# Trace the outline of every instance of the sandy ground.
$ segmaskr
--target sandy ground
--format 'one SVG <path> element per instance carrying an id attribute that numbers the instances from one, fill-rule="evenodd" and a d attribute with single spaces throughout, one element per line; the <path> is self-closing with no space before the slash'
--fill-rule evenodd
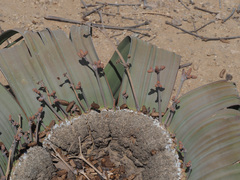
<path id="1" fill-rule="evenodd" d="M 231 18 L 224 23 L 221 21 L 229 16 L 234 8 L 237 8 L 240 3 L 239 0 L 222 0 L 220 9 L 219 1 L 213 0 L 194 0 L 195 4 L 191 5 L 189 0 L 181 0 L 188 7 L 186 8 L 177 0 L 147 0 L 149 8 L 144 8 L 143 3 L 138 0 L 108 0 L 100 2 L 115 3 L 127 3 L 136 4 L 141 3 L 141 6 L 126 6 L 118 8 L 113 6 L 102 7 L 103 23 L 107 25 L 122 26 L 129 26 L 139 24 L 145 21 L 152 21 L 148 25 L 141 28 L 152 28 L 148 31 L 140 31 L 136 32 L 115 30 L 107 30 L 112 39 L 114 43 L 118 43 L 127 35 L 134 35 L 159 47 L 176 53 L 182 56 L 182 64 L 192 62 L 193 74 L 198 76 L 198 80 L 188 80 L 183 89 L 183 93 L 200 86 L 213 81 L 220 80 L 219 74 L 222 69 L 226 69 L 226 72 L 233 76 L 233 80 L 237 85 L 239 91 L 240 87 L 238 82 L 240 75 L 239 66 L 240 68 L 240 38 L 226 41 L 203 41 L 199 38 L 186 34 L 175 28 L 165 24 L 165 20 L 171 22 L 186 30 L 191 31 L 198 28 L 212 20 L 215 20 L 215 22 L 198 31 L 199 36 L 213 37 L 240 36 L 240 13 L 235 12 Z M 44 19 L 44 16 L 57 16 L 79 21 L 83 21 L 82 17 L 84 13 L 93 9 L 92 7 L 84 9 L 80 0 L 0 0 L 0 27 L 4 30 L 16 28 L 22 28 L 26 30 L 41 30 L 47 27 L 53 29 L 61 29 L 68 33 L 72 24 L 60 22 L 51 21 Z M 106 64 L 112 55 L 114 50 L 109 42 L 97 31 L 93 31 L 93 40 L 100 59 Z M 100 21 L 98 12 L 87 17 L 89 22 L 97 23 Z M 206 9 L 210 11 L 217 12 L 218 14 L 212 14 L 195 9 L 194 6 Z M 88 4 L 96 4 L 96 0 L 83 0 Z M 4 84 L 8 84 L 2 75 L 0 81 Z M 139 34 L 140 33 L 148 33 L 150 37 Z M 176 85 L 176 87 L 179 83 L 179 76 Z M 156 15 L 157 12 L 164 15 Z M 148 13 L 154 13 L 156 14 L 146 14 Z M 107 16 L 106 14 L 112 14 Z"/>

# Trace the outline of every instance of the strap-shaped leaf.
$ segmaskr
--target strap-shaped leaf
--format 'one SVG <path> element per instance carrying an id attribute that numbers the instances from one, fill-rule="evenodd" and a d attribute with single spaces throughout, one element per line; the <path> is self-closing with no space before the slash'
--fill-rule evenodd
<path id="1" fill-rule="evenodd" d="M 93 102 L 93 101 L 103 107 L 104 103 L 99 88 L 95 74 L 91 68 L 82 64 L 80 59 L 77 55 L 77 51 L 80 49 L 87 50 L 89 53 L 87 57 L 91 63 L 98 60 L 95 50 L 91 42 L 90 31 L 88 27 L 84 26 L 84 27 L 72 27 L 71 37 L 77 38 L 76 40 L 72 38 L 72 41 L 68 39 L 64 32 L 59 30 L 55 31 L 51 31 L 48 29 L 37 33 L 31 32 L 19 32 L 25 38 L 20 44 L 8 49 L 4 49 L 0 51 L 0 65 L 3 72 L 19 102 L 22 106 L 28 116 L 32 116 L 37 110 L 40 107 L 41 103 L 37 102 L 36 97 L 32 89 L 38 87 L 37 82 L 43 80 L 50 93 L 51 92 L 56 90 L 58 98 L 70 101 L 74 100 L 77 102 L 76 98 L 65 78 L 63 78 L 63 73 L 67 72 L 74 84 L 76 84 L 80 81 L 83 90 L 87 98 L 86 98 L 89 104 Z M 100 76 L 100 79 L 106 99 L 106 103 L 108 107 L 112 107 L 113 103 L 113 98 L 107 81 L 104 76 Z M 44 108 L 46 112 L 44 120 L 48 123 L 55 118 L 48 108 Z M 79 97 L 86 110 L 88 108 L 81 92 L 79 92 Z M 9 36 L 15 33 L 5 33 Z M 0 39 L 7 39 L 4 37 L 0 37 Z M 56 79 L 60 76 L 60 80 Z"/>
<path id="2" fill-rule="evenodd" d="M 192 163 L 192 172 L 190 178 L 193 179 L 208 179 L 208 174 L 211 174 L 212 179 L 218 179 L 218 175 L 219 169 L 226 169 L 239 159 L 240 159 L 240 154 L 238 152 L 240 148 L 239 132 L 240 124 L 240 112 L 233 109 L 225 109 L 240 104 L 239 96 L 236 90 L 235 84 L 225 81 L 219 81 L 201 87 L 191 91 L 181 97 L 176 111 L 169 129 L 176 134 L 177 140 L 182 141 L 187 152 L 185 158 L 186 162 L 191 161 Z M 236 171 L 228 169 L 224 175 L 223 176 L 229 175 L 230 176 L 236 176 Z"/>
<path id="3" fill-rule="evenodd" d="M 38 72 L 40 71 L 38 61 L 34 57 L 29 54 L 28 49 L 24 41 L 20 44 L 13 47 L 9 49 L 2 49 L 0 52 L 0 65 L 1 69 L 7 80 L 17 99 L 29 118 L 30 116 L 35 114 L 41 105 L 42 104 L 36 100 L 36 94 L 31 89 L 38 87 L 37 82 L 41 80 L 44 80 Z M 44 120 L 47 119 L 49 120 L 45 123 L 48 123 L 55 118 L 48 108 L 44 108 L 45 113 Z M 46 81 L 46 86 L 48 85 Z"/>
<path id="4" fill-rule="evenodd" d="M 118 99 L 120 87 L 121 87 L 122 80 L 125 68 L 121 65 L 117 65 L 119 58 L 119 57 L 116 51 L 110 60 L 104 70 L 105 73 L 106 71 L 106 76 L 110 85 L 113 95 L 115 99 Z M 131 42 L 131 38 L 128 36 L 119 44 L 118 49 L 125 61 L 127 61 L 127 56 L 128 58 Z"/>
<path id="5" fill-rule="evenodd" d="M 7 91 L 5 87 L 4 87 L 0 84 L 0 110 L 0 142 L 3 142 L 7 149 L 9 150 L 10 146 L 11 147 L 13 140 L 13 138 L 16 132 L 15 132 L 13 127 L 9 121 L 9 115 L 11 115 L 13 120 L 17 122 L 19 122 L 19 118 L 18 116 L 20 113 L 23 118 L 23 121 L 27 122 L 24 112 L 22 110 L 15 100 L 13 96 Z M 5 171 L 7 166 L 7 162 L 5 158 L 1 152 L 0 153 L 0 166 L 2 167 L 3 171 Z M 27 130 L 27 123 L 23 123 L 23 127 L 22 127 L 24 131 Z"/>
<path id="6" fill-rule="evenodd" d="M 240 159 L 239 149 L 240 149 L 239 131 L 240 125 L 240 112 L 235 110 L 228 109 L 219 111 L 214 117 L 208 118 L 204 120 L 205 125 L 200 126 L 189 139 L 188 141 L 184 139 L 183 141 L 185 148 L 189 149 L 187 154 L 186 161 L 192 160 L 192 179 L 196 179 L 205 177 L 207 179 L 219 179 L 219 169 L 225 169 L 228 167 L 233 167 L 234 163 Z M 222 176 L 230 176 L 235 174 L 235 177 L 238 173 L 238 179 L 240 176 L 239 172 L 231 171 L 222 172 Z M 210 173 L 212 178 L 208 177 Z"/>
<path id="7" fill-rule="evenodd" d="M 216 81 L 218 82 L 211 83 L 193 90 L 187 93 L 180 98 L 180 102 L 178 105 L 178 109 L 175 114 L 173 118 L 172 122 L 170 126 L 170 130 L 178 134 L 179 138 L 183 138 L 183 134 L 191 127 L 197 122 L 206 117 L 210 116 L 219 110 L 227 107 L 240 104 L 238 93 L 234 84 L 230 82 L 224 81 Z M 197 118 L 195 119 L 192 118 Z"/>
<path id="8" fill-rule="evenodd" d="M 71 28 L 70 39 L 71 39 L 76 51 L 78 51 L 81 49 L 85 51 L 88 51 L 88 55 L 86 56 L 90 63 L 93 63 L 99 60 L 91 38 L 90 28 L 87 26 L 82 26 L 78 27 L 76 26 L 72 26 Z M 74 76 L 80 75 L 81 79 L 82 85 L 85 90 L 86 95 L 89 100 L 91 103 L 94 101 L 103 107 L 104 104 L 100 92 L 97 82 L 97 80 L 94 74 L 91 69 L 83 65 L 83 66 L 80 67 L 79 72 L 77 72 L 79 70 L 74 70 L 74 74 L 75 72 L 79 73 Z M 104 73 L 101 77 L 100 75 L 100 81 L 102 85 L 104 96 L 105 96 L 108 107 L 112 107 L 113 103 L 113 96 L 107 80 L 105 76 L 105 74 Z M 77 68 L 74 66 L 72 66 L 72 68 Z M 78 59 L 78 64 L 79 62 L 79 57 Z"/>
<path id="9" fill-rule="evenodd" d="M 163 91 L 161 91 L 162 102 L 161 103 L 161 108 L 162 112 L 165 112 L 169 101 L 176 78 L 177 73 L 179 68 L 180 61 L 180 57 L 174 53 L 161 49 L 160 49 L 153 45 L 136 38 L 132 37 L 127 37 L 119 44 L 119 50 L 126 62 L 130 64 L 130 72 L 133 83 L 136 93 L 140 108 L 143 104 L 148 107 L 157 109 L 158 105 L 157 98 L 157 94 L 155 90 L 155 85 L 157 81 L 157 75 L 154 73 L 146 73 L 150 67 L 160 66 L 164 66 L 167 68 L 160 72 L 160 81 L 163 87 Z M 125 90 L 129 96 L 127 100 L 127 105 L 132 109 L 136 109 L 135 105 L 131 87 L 129 83 L 129 78 L 124 72 L 124 68 L 120 63 L 116 63 L 119 57 L 115 52 L 108 65 L 104 68 L 107 75 L 107 78 L 114 93 L 114 98 L 118 97 L 118 104 L 120 105 L 124 103 L 122 96 L 122 94 Z M 121 85 L 121 89 L 119 92 L 118 89 Z"/>

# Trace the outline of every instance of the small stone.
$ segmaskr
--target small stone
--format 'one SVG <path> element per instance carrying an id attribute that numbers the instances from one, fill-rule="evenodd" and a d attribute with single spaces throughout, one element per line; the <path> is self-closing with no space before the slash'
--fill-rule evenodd
<path id="1" fill-rule="evenodd" d="M 226 80 L 229 81 L 233 79 L 233 76 L 230 74 L 226 74 Z"/>
<path id="2" fill-rule="evenodd" d="M 32 22 L 34 25 L 37 24 L 37 21 L 33 20 L 32 21 Z"/>
<path id="3" fill-rule="evenodd" d="M 181 26 L 182 25 L 182 21 L 179 19 L 172 19 L 172 24 L 176 26 Z"/>
<path id="4" fill-rule="evenodd" d="M 220 13 L 219 13 L 214 17 L 218 20 L 222 20 L 222 17 Z"/>

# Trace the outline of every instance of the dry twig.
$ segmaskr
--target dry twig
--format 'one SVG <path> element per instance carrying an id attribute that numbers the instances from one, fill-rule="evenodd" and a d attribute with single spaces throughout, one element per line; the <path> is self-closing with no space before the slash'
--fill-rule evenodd
<path id="1" fill-rule="evenodd" d="M 186 9 L 191 10 L 181 1 L 183 0 L 178 0 Z"/>
<path id="2" fill-rule="evenodd" d="M 215 22 L 215 20 L 211 20 L 211 21 L 205 24 L 197 29 L 193 31 L 190 32 L 195 32 L 195 33 L 207 26 Z"/>
<path id="3" fill-rule="evenodd" d="M 96 2 L 96 4 L 99 4 L 113 6 L 141 6 L 141 4 L 120 4 L 106 3 L 100 2 Z"/>
<path id="4" fill-rule="evenodd" d="M 86 163 L 98 173 L 103 179 L 107 179 L 105 175 L 103 174 L 94 166 L 83 156 L 82 151 L 81 140 L 80 136 L 78 137 L 79 141 L 79 151 L 80 151 L 78 156 L 73 156 L 67 157 L 71 159 L 72 158 L 77 158 L 84 161 Z"/>
<path id="5" fill-rule="evenodd" d="M 85 13 L 84 14 L 82 17 L 82 19 L 84 19 L 88 16 L 95 12 L 96 12 L 100 9 L 106 6 L 104 5 L 101 6 L 96 8 L 89 12 Z"/>
<path id="6" fill-rule="evenodd" d="M 170 25 L 186 33 L 194 36 L 199 38 L 204 41 L 209 41 L 220 40 L 224 40 L 235 39 L 240 38 L 240 36 L 237 36 L 223 37 L 214 38 L 202 36 L 198 35 L 186 30 L 179 27 L 167 21 L 165 23 L 168 25 Z"/>
<path id="7" fill-rule="evenodd" d="M 146 22 L 137 25 L 131 26 L 122 27 L 114 26 L 105 25 L 93 23 L 90 24 L 91 27 L 101 28 L 103 25 L 105 29 L 109 29 L 122 30 L 150 30 L 150 28 L 144 29 L 137 28 L 145 25 L 149 25 L 151 23 L 148 21 L 144 21 Z M 47 16 L 43 17 L 47 20 L 50 20 L 69 23 L 75 24 L 86 25 L 90 26 L 89 25 L 89 24 L 79 21 L 69 19 L 53 16 Z"/>
<path id="8" fill-rule="evenodd" d="M 171 16 L 160 13 L 154 12 L 143 12 L 140 14 L 145 14 L 154 15 L 158 15 L 172 19 L 174 18 Z"/>
<path id="9" fill-rule="evenodd" d="M 194 10 L 195 9 L 205 12 L 212 14 L 213 14 L 217 15 L 218 13 L 219 12 L 215 12 L 204 9 L 200 8 L 196 6 L 194 6 Z"/>
<path id="10" fill-rule="evenodd" d="M 179 69 L 181 69 L 192 65 L 192 63 L 185 63 L 187 64 L 183 64 L 179 66 Z"/>
<path id="11" fill-rule="evenodd" d="M 86 10 L 87 8 L 87 4 L 82 0 L 81 1 L 81 2 L 83 5 Z"/>
<path id="12" fill-rule="evenodd" d="M 224 23 L 229 19 L 232 17 L 236 10 L 236 8 L 233 8 L 232 12 L 231 13 L 227 18 L 222 21 L 222 23 Z"/>
<path id="13" fill-rule="evenodd" d="M 56 155 L 66 166 L 67 167 L 69 167 L 67 168 L 73 172 L 73 174 L 77 174 L 75 170 L 74 171 L 73 167 L 70 166 L 61 156 L 54 147 L 52 143 L 50 141 L 49 144 L 51 148 L 52 148 Z"/>

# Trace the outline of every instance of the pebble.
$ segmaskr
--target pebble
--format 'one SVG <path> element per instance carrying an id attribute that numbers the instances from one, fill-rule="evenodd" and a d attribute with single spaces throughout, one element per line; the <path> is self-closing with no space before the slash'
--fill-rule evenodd
<path id="1" fill-rule="evenodd" d="M 220 13 L 219 13 L 214 17 L 218 20 L 222 20 L 223 19 Z"/>
<path id="2" fill-rule="evenodd" d="M 32 22 L 34 25 L 37 24 L 37 21 L 33 20 L 32 21 Z"/>
<path id="3" fill-rule="evenodd" d="M 228 81 L 232 80 L 233 76 L 230 74 L 226 74 L 226 80 Z"/>
<path id="4" fill-rule="evenodd" d="M 177 26 L 181 26 L 182 25 L 182 21 L 179 19 L 172 19 L 172 21 L 171 21 L 173 25 Z"/>

